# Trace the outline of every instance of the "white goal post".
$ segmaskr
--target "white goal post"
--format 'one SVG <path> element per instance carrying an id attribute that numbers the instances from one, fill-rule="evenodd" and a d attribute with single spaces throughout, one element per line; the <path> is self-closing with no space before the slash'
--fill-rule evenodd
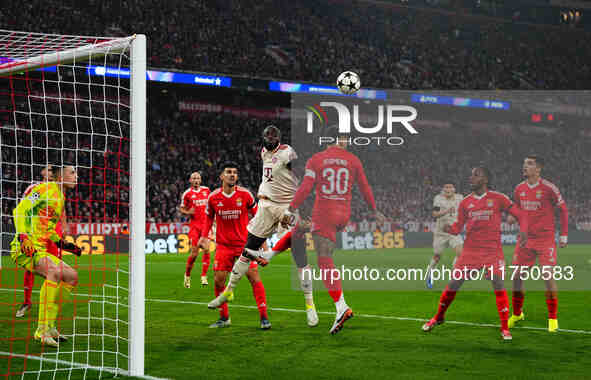
<path id="1" fill-rule="evenodd" d="M 31 136 L 31 147 L 23 147 L 18 139 L 19 131 L 41 132 L 32 120 L 27 127 L 20 127 L 27 117 L 54 118 L 57 126 L 69 117 L 78 129 L 78 121 L 90 122 L 90 130 L 61 131 L 62 135 L 69 133 L 76 136 L 66 141 L 74 141 L 73 147 L 62 148 L 65 152 L 60 153 L 63 159 L 72 150 L 75 162 L 93 171 L 93 157 L 107 156 L 113 138 L 124 139 L 129 146 L 123 155 L 129 155 L 128 168 L 117 170 L 128 172 L 128 183 L 117 183 L 117 188 L 126 187 L 129 195 L 114 201 L 115 207 L 128 208 L 121 218 L 129 221 L 129 264 L 116 269 L 116 283 L 105 285 L 114 289 L 116 296 L 90 294 L 88 304 L 88 316 L 78 317 L 74 314 L 71 352 L 63 352 L 61 346 L 52 358 L 44 359 L 48 353 L 31 354 L 34 360 L 45 360 L 55 366 L 53 371 L 96 370 L 117 374 L 136 376 L 144 376 L 145 263 L 146 151 L 146 36 L 139 34 L 123 38 L 67 36 L 0 30 L 0 80 L 15 82 L 32 73 L 40 90 L 32 94 L 24 95 L 23 99 L 34 97 L 43 104 L 47 104 L 49 98 L 62 111 L 62 104 L 72 105 L 76 113 L 76 103 L 82 100 L 90 109 L 90 116 L 74 114 L 56 115 L 49 111 L 37 111 L 32 108 L 25 112 L 7 106 L 13 120 L 0 120 L 5 136 L 14 136 L 14 144 L 6 138 L 0 140 L 3 152 L 1 174 L 5 165 L 18 174 L 21 154 L 19 149 L 36 150 L 45 149 L 49 151 L 50 141 L 41 147 L 35 145 Z M 106 321 L 102 320 L 102 349 L 91 346 L 91 341 L 100 341 L 101 336 L 91 333 L 91 324 L 101 324 L 97 316 L 90 296 L 97 297 L 102 304 L 102 319 L 106 318 L 105 309 L 114 310 L 107 318 L 115 333 L 105 330 Z M 94 83 L 89 68 L 86 74 L 88 78 L 83 78 L 84 68 L 91 65 L 107 67 L 117 60 L 113 83 L 108 83 L 105 74 L 104 84 Z M 7 173 L 2 179 L 4 187 L 14 186 L 14 199 L 8 199 L 3 191 L 3 202 L 12 201 L 11 206 L 18 202 L 22 181 L 16 173 L 13 178 Z M 99 362 L 88 359 L 81 364 L 75 357 L 81 357 L 75 343 L 87 339 L 86 356 L 91 359 L 95 353 Z M 57 73 L 47 80 L 47 88 L 56 89 L 46 93 L 45 73 L 40 80 L 33 71 L 58 66 Z M 2 219 L 1 238 L 14 232 L 5 230 L 4 221 L 11 217 L 1 207 Z M 108 108 L 125 110 L 125 120 L 112 117 Z M 79 320 L 87 321 L 88 326 L 81 338 L 77 336 L 76 326 L 85 324 Z M 92 114 L 96 104 L 105 109 L 99 118 Z M 71 354 L 70 368 L 63 367 L 64 361 L 62 354 Z M 82 99 L 77 91 L 88 86 L 88 99 Z M 105 339 L 113 340 L 115 349 L 105 348 Z M 109 128 L 118 128 L 128 131 L 117 136 Z M 12 357 L 27 357 L 29 353 L 11 352 Z M 91 145 L 82 147 L 81 136 L 87 138 Z M 78 150 L 90 157 L 89 165 L 85 157 L 78 158 Z M 33 172 L 34 166 L 41 167 L 43 163 L 31 164 L 30 177 L 34 177 Z M 106 354 L 115 354 L 112 363 L 105 360 Z M 58 133 L 51 130 L 48 123 L 45 130 L 47 135 Z M 104 122 L 104 128 L 91 124 L 97 120 Z M 71 71 L 65 76 L 59 68 L 63 67 Z M 124 273 L 125 281 L 119 282 L 119 273 Z M 127 337 L 118 326 L 127 327 Z M 127 352 L 118 348 L 127 342 Z M 101 215 L 100 223 L 112 215 Z M 7 253 L 3 244 L 0 258 Z M 42 367 L 38 372 L 51 371 Z M 117 99 L 127 99 L 117 105 Z M 124 77 L 125 85 L 121 85 Z"/>

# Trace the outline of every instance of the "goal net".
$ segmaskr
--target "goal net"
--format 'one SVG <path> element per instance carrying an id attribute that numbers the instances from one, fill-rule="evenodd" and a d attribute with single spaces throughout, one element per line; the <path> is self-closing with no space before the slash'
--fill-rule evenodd
<path id="1" fill-rule="evenodd" d="M 144 301 L 145 165 L 146 41 L 143 35 L 120 38 L 105 38 L 41 34 L 0 30 L 0 186 L 1 196 L 0 344 L 0 378 L 97 378 L 122 374 L 144 375 Z M 25 270 L 14 262 L 10 255 L 10 244 L 15 234 L 13 211 L 31 184 L 53 180 L 44 175 L 49 165 L 54 168 L 72 166 L 77 172 L 78 178 L 76 187 L 64 190 L 66 219 L 60 224 L 64 239 L 81 247 L 84 253 L 78 257 L 62 250 L 62 260 L 78 272 L 78 284 L 70 294 L 60 289 L 55 301 L 59 306 L 55 326 L 67 340 L 55 348 L 35 340 L 40 304 L 40 289 L 44 279 L 35 275 L 30 308 L 24 316 L 15 316 L 25 301 Z"/>

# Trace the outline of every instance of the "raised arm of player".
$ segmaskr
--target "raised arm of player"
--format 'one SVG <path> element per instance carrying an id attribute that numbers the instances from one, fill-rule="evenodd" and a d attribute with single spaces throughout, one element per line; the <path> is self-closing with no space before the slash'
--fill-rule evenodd
<path id="1" fill-rule="evenodd" d="M 450 226 L 444 226 L 444 231 L 450 234 L 454 235 L 458 235 L 463 231 L 466 220 L 466 213 L 467 211 L 465 207 L 465 203 L 463 200 L 459 205 L 458 210 L 457 221 Z"/>
<path id="2" fill-rule="evenodd" d="M 304 175 L 303 180 L 295 194 L 293 199 L 288 209 L 291 211 L 298 209 L 305 200 L 310 194 L 313 188 L 316 181 L 316 173 L 314 161 L 311 159 L 307 162 Z"/>

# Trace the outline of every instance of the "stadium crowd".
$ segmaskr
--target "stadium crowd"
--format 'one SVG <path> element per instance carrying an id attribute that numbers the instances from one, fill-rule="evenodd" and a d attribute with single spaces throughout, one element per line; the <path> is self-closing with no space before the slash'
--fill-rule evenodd
<path id="1" fill-rule="evenodd" d="M 424 89 L 428 88 L 449 89 L 591 89 L 591 79 L 588 75 L 591 51 L 585 47 L 591 36 L 586 30 L 514 23 L 468 15 L 402 7 L 386 3 L 359 3 L 336 0 L 281 0 L 271 1 L 249 0 L 232 1 L 212 0 L 183 1 L 129 0 L 116 2 L 93 0 L 75 3 L 56 0 L 36 0 L 23 3 L 10 2 L 0 9 L 1 29 L 15 29 L 46 33 L 121 36 L 140 32 L 148 34 L 149 66 L 187 70 L 330 83 L 344 70 L 354 70 L 362 76 L 364 86 L 385 88 Z"/>
<path id="2" fill-rule="evenodd" d="M 591 50 L 583 48 L 591 36 L 585 30 L 507 23 L 465 15 L 450 15 L 432 11 L 368 3 L 362 5 L 335 0 L 223 1 L 149 1 L 129 0 L 114 3 L 95 0 L 79 3 L 50 0 L 25 2 L 10 2 L 0 9 L 1 28 L 49 33 L 102 35 L 125 35 L 145 31 L 149 44 L 149 66 L 330 83 L 344 68 L 358 71 L 365 86 L 410 89 L 420 88 L 455 89 L 529 88 L 542 89 L 589 89 L 591 78 L 588 74 Z M 483 159 L 491 164 L 496 188 L 509 194 L 520 179 L 519 169 L 524 155 L 532 151 L 543 152 L 549 162 L 544 174 L 559 186 L 569 205 L 571 223 L 591 223 L 590 182 L 583 173 L 590 163 L 584 147 L 590 142 L 565 133 L 551 138 L 521 134 L 518 130 L 500 133 L 474 130 L 459 132 L 445 131 L 431 138 L 407 144 L 382 166 L 368 165 L 368 178 L 379 178 L 380 185 L 374 188 L 379 208 L 400 225 L 430 220 L 431 200 L 444 178 L 451 178 L 463 193 L 467 193 L 466 178 L 470 165 Z M 255 192 L 260 179 L 259 134 L 262 125 L 272 122 L 280 126 L 289 139 L 289 121 L 248 118 L 226 113 L 182 113 L 175 108 L 149 107 L 148 183 L 147 220 L 166 222 L 179 220 L 177 205 L 191 170 L 200 169 L 208 186 L 216 184 L 216 167 L 222 158 L 230 157 L 242 164 L 241 182 Z M 114 179 L 119 171 L 125 171 L 114 156 L 97 158 L 106 165 L 81 170 L 81 185 L 69 204 L 68 214 L 82 221 L 126 220 L 127 184 Z M 21 188 L 39 174 L 28 170 L 18 170 L 9 165 L 2 168 L 4 179 L 19 178 Z M 356 198 L 354 213 L 355 222 L 366 220 L 364 204 Z M 22 189 L 7 184 L 2 190 L 5 199 L 16 199 Z M 10 223 L 12 202 L 2 202 L 3 222 Z M 2 163 L 14 161 L 10 149 L 3 149 Z M 457 146 L 474 147 L 466 151 L 456 151 Z M 112 188 L 100 187 L 105 181 L 114 183 Z M 500 151 L 505 152 L 501 161 L 494 156 Z M 77 157 L 64 157 L 74 163 Z M 422 155 L 412 154 L 417 151 L 428 152 Z M 212 132 L 203 135 L 203 127 Z"/>
<path id="3" fill-rule="evenodd" d="M 364 163 L 368 179 L 373 188 L 378 207 L 388 218 L 391 225 L 407 229 L 424 230 L 431 222 L 432 201 L 444 182 L 452 181 L 460 194 L 469 193 L 468 176 L 473 165 L 482 162 L 489 166 L 493 174 L 493 188 L 512 196 L 513 187 L 521 181 L 521 165 L 525 156 L 533 152 L 541 153 L 547 162 L 542 175 L 559 187 L 569 207 L 570 224 L 587 229 L 591 221 L 591 179 L 584 174 L 591 163 L 587 150 L 591 144 L 590 137 L 583 137 L 574 129 L 551 135 L 525 133 L 518 128 L 490 129 L 481 130 L 458 126 L 453 128 L 432 128 L 415 139 L 407 139 L 402 147 L 375 152 L 353 148 Z M 147 186 L 146 209 L 147 221 L 169 223 L 185 220 L 178 210 L 181 195 L 187 187 L 189 174 L 196 170 L 202 172 L 203 184 L 212 188 L 219 186 L 217 167 L 221 162 L 230 159 L 240 163 L 240 183 L 255 194 L 261 179 L 260 132 L 269 122 L 278 125 L 284 133 L 283 141 L 293 144 L 297 151 L 306 142 L 290 141 L 290 124 L 288 119 L 272 119 L 254 118 L 227 112 L 181 112 L 174 100 L 166 104 L 150 107 L 147 154 Z M 74 157 L 73 151 L 66 151 L 63 157 L 67 163 L 78 164 L 80 180 L 76 190 L 68 194 L 68 216 L 70 220 L 84 222 L 119 222 L 127 220 L 127 147 L 120 147 L 118 151 L 106 155 L 95 151 L 93 161 L 83 152 Z M 27 160 L 32 154 L 28 151 L 20 153 L 21 166 L 9 164 L 15 155 L 12 149 L 3 149 L 3 222 L 11 226 L 11 212 L 14 202 L 31 181 L 38 180 L 46 152 L 58 162 L 63 151 L 43 148 L 35 152 L 41 155 L 38 163 L 32 170 Z M 371 222 L 366 206 L 359 193 L 354 192 L 352 223 Z M 2 128 L 3 140 L 7 146 L 15 143 L 9 128 Z M 65 134 L 64 146 L 75 146 L 74 135 Z M 90 141 L 78 136 L 80 145 L 88 148 Z M 34 146 L 43 147 L 42 136 L 38 136 Z M 307 157 L 302 153 L 302 165 Z"/>
<path id="4" fill-rule="evenodd" d="M 591 144 L 590 140 L 568 132 L 550 136 L 523 133 L 519 129 L 481 130 L 451 128 L 432 131 L 416 140 L 408 140 L 402 148 L 392 150 L 388 155 L 381 151 L 377 154 L 356 151 L 364 161 L 368 178 L 373 187 L 379 209 L 398 225 L 403 226 L 410 222 L 423 225 L 431 222 L 432 201 L 444 182 L 451 181 L 456 184 L 457 191 L 464 194 L 469 193 L 468 178 L 472 165 L 483 162 L 489 166 L 494 176 L 493 181 L 494 188 L 511 196 L 515 185 L 522 181 L 521 167 L 525 155 L 537 152 L 545 158 L 546 164 L 543 175 L 558 186 L 569 205 L 570 222 L 574 224 L 591 221 L 591 203 L 587 195 L 591 190 L 591 182 L 584 174 L 591 160 L 584 152 Z M 228 113 L 206 112 L 193 113 L 153 111 L 153 128 L 149 128 L 150 140 L 148 163 L 149 202 L 147 213 L 149 221 L 172 222 L 182 220 L 177 208 L 181 194 L 188 186 L 188 176 L 194 169 L 203 172 L 204 184 L 213 187 L 219 186 L 216 168 L 222 161 L 230 158 L 240 163 L 240 182 L 253 192 L 257 190 L 261 175 L 260 148 L 260 132 L 269 122 L 281 127 L 285 136 L 284 141 L 289 142 L 289 121 L 282 119 L 269 120 L 243 117 Z M 357 223 L 368 218 L 366 205 L 356 192 L 353 204 L 353 221 Z M 202 127 L 216 132 L 210 134 L 196 133 Z M 300 142 L 293 142 L 297 150 Z"/>

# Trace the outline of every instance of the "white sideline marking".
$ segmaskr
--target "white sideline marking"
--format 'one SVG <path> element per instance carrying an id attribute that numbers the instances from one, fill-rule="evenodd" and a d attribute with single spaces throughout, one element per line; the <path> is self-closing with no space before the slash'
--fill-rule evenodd
<path id="1" fill-rule="evenodd" d="M 356 317 L 391 320 L 399 320 L 423 322 L 430 321 L 428 319 L 409 317 L 386 316 L 382 315 L 364 314 L 355 314 Z M 146 302 L 161 303 L 168 303 L 187 304 L 202 305 L 207 306 L 206 302 L 191 301 L 152 299 L 146 299 Z M 495 327 L 500 328 L 500 325 L 459 321 L 454 321 L 446 320 L 445 323 L 478 327 Z M 268 307 L 269 310 L 296 313 L 305 313 L 305 310 L 276 307 Z M 591 335 L 591 331 L 584 330 L 560 329 L 557 331 L 578 334 L 584 334 Z M 543 331 L 547 331 L 547 328 L 527 326 L 515 326 L 514 329 L 522 329 Z M 229 307 L 235 308 L 252 309 L 257 309 L 257 306 L 247 305 L 241 305 L 229 303 Z M 102 297 L 101 295 L 76 294 L 77 296 Z M 318 314 L 333 315 L 336 313 L 316 311 Z M 14 289 L 0 289 L 4 291 L 10 291 L 23 292 L 22 290 Z M 107 298 L 117 298 L 113 296 L 104 296 Z M 34 291 L 32 291 L 39 294 L 39 291 Z"/>
<path id="2" fill-rule="evenodd" d="M 23 354 L 12 353 L 0 351 L 0 356 L 16 357 L 23 358 L 40 361 L 66 365 L 71 366 L 73 370 L 76 369 L 92 370 L 105 372 L 116 375 L 120 375 L 131 376 L 128 371 L 124 370 L 117 370 L 110 368 L 93 366 L 91 365 L 69 361 L 40 357 L 35 355 Z M 161 378 L 148 375 L 144 375 L 142 376 L 135 376 L 135 377 L 148 380 L 170 380 L 166 378 Z M 41 371 L 25 371 L 28 373 L 36 373 Z"/>
<path id="3" fill-rule="evenodd" d="M 399 320 L 423 322 L 429 321 L 429 319 L 406 317 L 388 316 L 368 314 L 355 314 L 355 317 L 357 317 L 392 320 Z M 172 300 L 150 299 L 146 299 L 146 302 L 163 303 L 196 304 L 194 305 L 208 305 L 204 302 Z M 446 320 L 445 323 L 480 327 L 495 327 L 500 328 L 500 325 L 475 323 L 471 322 L 455 321 L 450 321 Z M 304 313 L 307 311 L 303 310 L 286 308 L 272 307 L 267 308 L 273 311 L 279 311 L 295 313 Z M 560 329 L 557 331 L 579 334 L 591 334 L 591 331 L 582 330 Z M 234 308 L 257 309 L 257 306 L 247 305 L 239 305 L 228 303 L 229 307 Z M 547 331 L 547 328 L 523 326 L 517 326 L 513 329 L 525 329 L 532 330 Z M 325 312 L 317 311 L 318 314 L 321 314 L 334 316 L 336 314 L 332 312 Z"/>

